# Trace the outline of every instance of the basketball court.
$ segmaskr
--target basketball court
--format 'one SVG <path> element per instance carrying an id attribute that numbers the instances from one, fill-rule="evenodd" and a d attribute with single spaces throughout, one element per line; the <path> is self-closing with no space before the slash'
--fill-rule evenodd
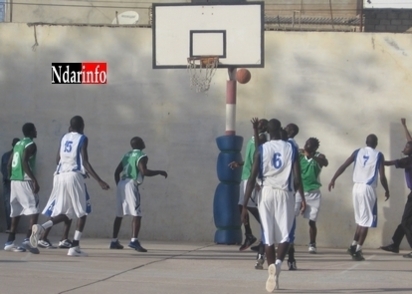
<path id="1" fill-rule="evenodd" d="M 255 253 L 251 251 L 239 252 L 238 246 L 216 245 L 212 243 L 182 243 L 141 241 L 144 246 L 148 249 L 148 253 L 139 253 L 131 249 L 115 250 L 108 249 L 110 239 L 90 239 L 86 237 L 82 242 L 82 247 L 90 256 L 80 258 L 66 256 L 67 249 L 41 249 L 40 255 L 0 251 L 0 272 L 1 293 L 13 294 L 30 293 L 69 293 L 74 294 L 89 293 L 168 293 L 172 294 L 215 293 L 235 293 L 239 294 L 266 293 L 265 286 L 267 270 L 254 270 Z M 309 254 L 306 247 L 297 247 L 298 271 L 288 271 L 286 264 L 282 265 L 282 272 L 280 276 L 280 288 L 279 293 L 410 293 L 412 289 L 410 278 L 411 260 L 403 258 L 401 254 L 394 254 L 375 249 L 363 249 L 366 261 L 354 263 L 346 252 L 346 248 L 319 248 L 319 254 Z M 7 235 L 1 233 L 0 242 L 5 243 Z M 16 240 L 22 240 L 24 235 L 18 235 Z M 121 240 L 122 244 L 127 245 L 127 240 Z"/>

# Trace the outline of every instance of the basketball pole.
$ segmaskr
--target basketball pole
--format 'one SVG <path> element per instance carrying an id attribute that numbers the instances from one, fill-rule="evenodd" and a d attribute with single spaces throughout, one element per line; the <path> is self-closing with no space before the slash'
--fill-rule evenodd
<path id="1" fill-rule="evenodd" d="M 226 85 L 226 118 L 225 135 L 216 138 L 216 142 L 220 151 L 217 161 L 217 172 L 220 182 L 215 191 L 213 207 L 214 221 L 217 228 L 214 239 L 216 244 L 225 244 L 229 245 L 236 244 L 241 244 L 242 240 L 242 235 L 240 213 L 238 206 L 242 168 L 233 169 L 229 168 L 229 163 L 234 161 L 238 162 L 242 161 L 241 151 L 244 137 L 236 136 L 235 125 L 236 127 L 236 96 L 237 82 L 236 77 L 237 69 L 233 67 L 228 69 L 228 79 Z"/>
<path id="2" fill-rule="evenodd" d="M 236 127 L 236 98 L 237 86 L 237 82 L 236 78 L 237 68 L 230 67 L 228 70 L 228 79 L 226 89 L 226 122 L 225 135 L 236 135 L 235 125 Z"/>

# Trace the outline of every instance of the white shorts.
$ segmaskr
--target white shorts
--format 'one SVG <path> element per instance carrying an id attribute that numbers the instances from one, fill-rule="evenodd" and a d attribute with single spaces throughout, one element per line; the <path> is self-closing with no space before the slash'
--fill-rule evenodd
<path id="1" fill-rule="evenodd" d="M 261 190 L 257 191 L 254 189 L 250 198 L 249 199 L 247 206 L 250 207 L 257 207 L 258 201 L 259 203 L 259 198 L 261 194 Z M 244 198 L 246 190 L 248 180 L 242 180 L 240 184 L 240 188 L 239 199 L 238 205 L 239 205 L 243 206 L 244 202 Z"/>
<path id="2" fill-rule="evenodd" d="M 39 213 L 38 207 L 39 205 L 39 199 L 38 195 L 33 193 L 32 185 L 32 181 L 17 181 L 11 180 L 11 187 L 10 202 L 11 212 L 10 217 L 15 217 L 23 215 L 31 215 Z"/>
<path id="3" fill-rule="evenodd" d="M 57 177 L 60 175 L 56 174 L 58 175 L 54 175 L 53 180 L 53 189 L 48 201 L 43 211 L 42 210 L 42 214 L 46 216 L 51 217 L 55 206 L 56 200 L 57 184 Z M 88 193 L 86 184 L 85 183 L 86 199 L 86 213 L 89 214 L 92 212 L 91 205 L 90 197 Z"/>
<path id="4" fill-rule="evenodd" d="M 306 192 L 304 193 L 306 202 L 306 209 L 303 215 L 303 217 L 312 221 L 316 222 L 317 220 L 318 215 L 321 203 L 321 200 L 322 196 L 320 190 L 313 190 L 315 191 Z M 299 215 L 302 200 L 299 192 L 296 193 L 295 214 L 296 216 Z"/>
<path id="5" fill-rule="evenodd" d="M 353 202 L 355 218 L 355 222 L 360 226 L 365 227 L 377 227 L 377 198 L 375 190 L 372 186 L 365 184 L 355 183 L 352 191 L 353 197 Z"/>
<path id="6" fill-rule="evenodd" d="M 123 180 L 120 180 L 117 186 L 116 209 L 116 217 L 122 217 L 125 215 L 142 216 L 141 210 L 140 199 L 140 195 L 137 183 L 132 179 L 127 179 Z"/>
<path id="7" fill-rule="evenodd" d="M 276 189 L 265 185 L 262 189 L 261 199 L 258 207 L 262 226 L 263 228 L 265 244 L 269 245 L 282 243 L 290 241 L 290 234 L 294 221 L 295 217 L 294 213 L 295 199 L 293 192 Z"/>
<path id="8" fill-rule="evenodd" d="M 88 214 L 87 211 L 86 188 L 83 175 L 77 172 L 68 172 L 66 173 L 62 173 L 55 176 L 53 188 L 50 198 L 55 197 L 54 206 L 52 207 L 50 217 L 54 217 L 64 213 L 69 219 L 73 219 L 75 217 L 80 218 Z M 46 206 L 45 210 L 48 210 L 49 206 Z"/>

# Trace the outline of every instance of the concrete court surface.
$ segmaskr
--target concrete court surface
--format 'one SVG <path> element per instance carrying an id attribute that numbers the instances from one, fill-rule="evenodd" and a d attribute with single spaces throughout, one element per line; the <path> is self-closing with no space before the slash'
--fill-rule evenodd
<path id="1" fill-rule="evenodd" d="M 239 294 L 266 293 L 265 286 L 267 270 L 254 270 L 255 253 L 251 251 L 239 252 L 237 246 L 191 243 L 152 242 L 141 240 L 142 245 L 148 249 L 148 253 L 139 253 L 125 246 L 123 250 L 108 250 L 110 239 L 85 239 L 81 241 L 82 248 L 90 255 L 86 257 L 67 257 L 67 249 L 41 249 L 40 255 L 0 251 L 0 294 L 43 293 L 68 293 L 72 294 L 101 293 L 142 293 L 146 294 L 155 293 L 182 294 L 197 293 L 233 293 Z M 403 258 L 401 254 L 389 253 L 376 249 L 364 249 L 364 255 L 367 261 L 359 262 L 352 261 L 345 248 L 318 248 L 318 254 L 309 254 L 306 247 L 298 246 L 296 255 L 298 271 L 288 271 L 286 263 L 283 264 L 280 279 L 280 290 L 275 292 L 291 293 L 412 293 L 412 260 Z M 7 234 L 1 233 L 0 239 L 3 245 L 6 240 Z M 16 240 L 20 243 L 24 235 L 18 235 Z M 123 245 L 128 245 L 128 240 L 121 240 Z"/>

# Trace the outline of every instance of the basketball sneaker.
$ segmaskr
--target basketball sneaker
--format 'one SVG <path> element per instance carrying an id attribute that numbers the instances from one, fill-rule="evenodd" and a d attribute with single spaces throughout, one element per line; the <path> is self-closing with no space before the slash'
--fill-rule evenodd
<path id="1" fill-rule="evenodd" d="M 251 234 L 246 234 L 246 237 L 244 242 L 240 248 L 239 247 L 239 251 L 243 251 L 249 248 L 252 244 L 256 242 L 257 238 L 255 237 Z"/>
<path id="2" fill-rule="evenodd" d="M 360 250 L 358 251 L 356 251 L 352 256 L 352 260 L 357 261 L 364 261 L 365 259 L 362 254 L 362 251 Z"/>
<path id="3" fill-rule="evenodd" d="M 88 255 L 88 254 L 81 250 L 79 246 L 74 246 L 76 247 L 71 247 L 68 251 L 67 255 L 69 256 L 82 257 L 87 257 Z"/>
<path id="4" fill-rule="evenodd" d="M 263 270 L 263 267 L 265 259 L 264 255 L 258 254 L 257 257 L 256 262 L 255 269 Z"/>
<path id="5" fill-rule="evenodd" d="M 133 241 L 131 241 L 128 246 L 131 248 L 132 248 L 139 252 L 147 252 L 147 250 L 141 246 L 140 242 L 137 240 Z"/>
<path id="6" fill-rule="evenodd" d="M 12 251 L 13 247 L 14 249 L 15 247 L 14 241 L 9 241 L 5 243 L 4 250 L 7 251 Z"/>
<path id="7" fill-rule="evenodd" d="M 123 244 L 122 246 L 118 240 L 114 241 L 113 240 L 110 244 L 110 247 L 108 248 L 113 249 L 122 249 L 124 248 Z"/>
<path id="8" fill-rule="evenodd" d="M 40 252 L 38 248 L 37 247 L 33 247 L 30 242 L 29 238 L 25 238 L 22 243 L 22 246 L 21 247 L 29 251 L 30 253 L 35 254 L 39 254 Z"/>
<path id="9" fill-rule="evenodd" d="M 309 253 L 314 254 L 318 253 L 317 252 L 316 244 L 314 243 L 310 243 L 308 249 Z"/>
<path id="10" fill-rule="evenodd" d="M 297 270 L 296 260 L 288 260 L 287 263 L 289 270 Z"/>
<path id="11" fill-rule="evenodd" d="M 356 245 L 351 245 L 347 250 L 347 251 L 351 256 L 355 254 L 356 250 L 357 245 L 356 247 Z"/>
<path id="12" fill-rule="evenodd" d="M 44 248 L 53 249 L 57 248 L 47 239 L 43 239 L 38 241 L 38 246 Z"/>
<path id="13" fill-rule="evenodd" d="M 275 264 L 270 264 L 268 268 L 268 278 L 266 282 L 266 288 L 267 292 L 268 292 L 272 293 L 275 289 L 277 284 L 275 276 L 277 269 L 275 266 Z"/>
<path id="14" fill-rule="evenodd" d="M 37 248 L 39 239 L 40 239 L 41 235 L 44 230 L 44 229 L 41 225 L 37 224 L 34 224 L 32 227 L 32 231 L 29 242 L 30 242 L 32 248 Z"/>
<path id="15" fill-rule="evenodd" d="M 65 239 L 60 241 L 59 240 L 59 244 L 58 247 L 61 248 L 70 248 L 72 247 L 72 243 L 69 239 Z"/>
<path id="16" fill-rule="evenodd" d="M 380 249 L 381 249 L 385 251 L 396 253 L 399 253 L 399 247 L 394 246 L 394 244 L 390 244 L 390 245 L 380 247 Z"/>

